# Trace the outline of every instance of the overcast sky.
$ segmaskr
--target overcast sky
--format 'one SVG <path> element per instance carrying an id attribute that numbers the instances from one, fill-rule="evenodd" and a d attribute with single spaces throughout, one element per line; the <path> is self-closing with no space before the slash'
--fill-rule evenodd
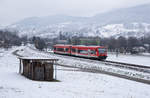
<path id="1" fill-rule="evenodd" d="M 46 16 L 60 14 L 75 16 L 90 16 L 94 15 L 98 13 L 106 12 L 117 8 L 128 7 L 129 7 L 146 3 L 150 3 L 150 0 L 0 0 L 0 25 L 7 25 L 15 22 L 28 17 L 39 16 Z"/>

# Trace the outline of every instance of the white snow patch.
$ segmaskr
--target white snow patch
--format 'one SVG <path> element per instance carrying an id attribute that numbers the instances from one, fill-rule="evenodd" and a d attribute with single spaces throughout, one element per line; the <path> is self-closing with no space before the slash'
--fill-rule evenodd
<path id="1" fill-rule="evenodd" d="M 16 56 L 12 55 L 12 52 L 19 49 L 20 50 L 26 47 L 19 47 L 21 48 L 9 50 L 0 60 L 0 98 L 51 98 L 148 98 L 150 97 L 150 93 L 149 91 L 150 85 L 145 84 L 132 81 L 115 77 L 102 74 L 99 74 L 84 72 L 58 70 L 57 73 L 57 79 L 61 81 L 62 82 L 43 82 L 33 81 L 26 78 L 18 74 L 19 61 Z M 58 69 L 67 69 L 63 67 L 62 67 L 58 67 Z M 34 53 L 29 53 L 31 55 L 37 55 Z M 26 51 L 29 49 L 25 48 L 27 49 Z M 32 50 L 29 51 L 32 52 Z M 29 54 L 28 53 L 24 53 L 27 54 Z M 42 54 L 43 53 L 39 54 L 42 55 Z"/>

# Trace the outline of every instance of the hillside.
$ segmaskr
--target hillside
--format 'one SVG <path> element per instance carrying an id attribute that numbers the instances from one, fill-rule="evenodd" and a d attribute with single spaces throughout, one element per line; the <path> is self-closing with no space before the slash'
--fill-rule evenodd
<path id="1" fill-rule="evenodd" d="M 27 18 L 25 19 L 8 26 L 7 29 L 15 29 L 19 31 L 20 31 L 20 35 L 27 35 L 31 37 L 33 36 L 52 37 L 52 38 L 57 37 L 60 31 L 65 32 L 69 32 L 68 36 L 100 36 L 104 37 L 117 36 L 127 36 L 125 37 L 133 36 L 137 37 L 146 35 L 150 33 L 150 13 L 147 12 L 150 10 L 150 4 L 144 4 L 146 5 L 142 5 L 129 8 L 124 8 L 105 13 L 98 14 L 92 17 L 78 17 L 62 15 L 58 15 L 41 17 L 35 17 Z"/>
<path id="2" fill-rule="evenodd" d="M 147 12 L 150 10 L 150 4 L 144 4 L 146 5 L 142 5 L 129 8 L 124 8 L 113 11 L 106 13 L 99 14 L 93 17 L 92 16 L 92 21 L 94 21 L 98 23 L 100 23 L 100 22 L 104 24 L 116 24 L 127 23 L 131 23 L 135 22 L 140 23 L 150 23 L 150 13 Z"/>

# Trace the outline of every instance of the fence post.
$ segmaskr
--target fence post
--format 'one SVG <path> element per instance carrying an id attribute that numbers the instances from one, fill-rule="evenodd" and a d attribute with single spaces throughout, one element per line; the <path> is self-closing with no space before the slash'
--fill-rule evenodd
<path id="1" fill-rule="evenodd" d="M 55 68 L 55 80 L 57 80 L 57 66 L 54 62 Z"/>

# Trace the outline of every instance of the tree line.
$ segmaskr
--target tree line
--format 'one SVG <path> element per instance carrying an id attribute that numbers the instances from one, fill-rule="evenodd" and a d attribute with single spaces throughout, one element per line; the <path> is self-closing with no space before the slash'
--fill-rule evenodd
<path id="1" fill-rule="evenodd" d="M 25 39 L 19 37 L 16 33 L 15 31 L 1 30 L 0 31 L 0 47 L 8 48 L 12 46 L 20 46 L 22 41 Z"/>
<path id="2" fill-rule="evenodd" d="M 107 47 L 109 51 L 116 52 L 114 51 L 123 52 L 134 52 L 132 51 L 136 48 L 134 47 L 142 47 L 146 50 L 144 51 L 150 52 L 150 36 L 140 37 L 141 38 L 131 37 L 128 38 L 121 36 L 117 38 L 112 37 L 108 38 L 94 37 L 66 37 L 66 36 L 62 34 L 56 38 L 45 38 L 35 37 L 35 36 L 31 38 L 27 38 L 27 36 L 21 37 L 20 38 L 17 34 L 17 32 L 5 30 L 0 30 L 0 47 L 8 48 L 12 46 L 20 46 L 23 42 L 24 44 L 29 43 L 34 44 L 34 45 L 37 49 L 42 50 L 45 48 L 49 47 L 52 48 L 54 44 L 59 44 L 58 41 L 59 40 L 66 40 L 67 43 L 64 44 L 81 45 L 98 45 L 105 46 Z"/>
<path id="3" fill-rule="evenodd" d="M 143 37 L 139 38 L 133 37 L 126 38 L 122 36 L 118 37 L 117 39 L 115 38 L 110 37 L 112 38 L 102 38 L 101 41 L 101 45 L 107 46 L 110 51 L 115 51 L 117 50 L 121 52 L 122 51 L 128 52 L 132 52 L 134 48 L 135 49 L 139 47 L 143 47 L 145 50 L 146 51 L 150 52 L 150 36 L 148 37 Z"/>
<path id="4" fill-rule="evenodd" d="M 150 52 L 150 36 L 146 36 L 138 38 L 136 37 L 128 37 L 128 38 L 121 36 L 117 38 L 112 37 L 108 38 L 94 37 L 77 37 L 77 36 L 69 38 L 65 37 L 66 36 L 61 34 L 62 35 L 57 38 L 58 39 L 55 39 L 54 43 L 58 44 L 57 43 L 57 41 L 55 40 L 67 40 L 68 42 L 68 44 L 77 45 L 98 45 L 105 46 L 107 47 L 109 51 L 116 52 L 114 51 L 123 52 L 128 52 L 132 53 L 142 51 Z"/>

